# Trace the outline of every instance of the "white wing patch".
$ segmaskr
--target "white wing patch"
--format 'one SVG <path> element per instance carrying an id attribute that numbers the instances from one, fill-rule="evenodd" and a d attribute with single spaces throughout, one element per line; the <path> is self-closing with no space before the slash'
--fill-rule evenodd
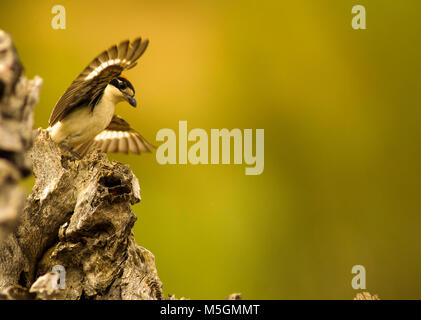
<path id="1" fill-rule="evenodd" d="M 130 136 L 130 134 L 126 131 L 117 131 L 105 130 L 99 134 L 95 137 L 95 140 L 98 141 L 110 139 L 114 139 L 129 138 Z"/>
<path id="2" fill-rule="evenodd" d="M 93 79 L 95 77 L 106 68 L 109 66 L 115 65 L 119 65 L 122 64 L 124 68 L 125 67 L 129 66 L 131 63 L 131 61 L 127 61 L 126 59 L 121 60 L 117 58 L 118 59 L 112 59 L 102 63 L 102 64 L 97 67 L 86 76 L 85 79 L 86 81 L 89 80 Z"/>

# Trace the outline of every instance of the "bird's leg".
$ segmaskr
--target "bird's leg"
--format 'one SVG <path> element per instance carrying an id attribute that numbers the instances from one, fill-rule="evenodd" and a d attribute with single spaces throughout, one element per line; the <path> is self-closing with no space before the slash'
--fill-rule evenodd
<path id="1" fill-rule="evenodd" d="M 83 159 L 82 158 L 79 154 L 72 150 L 70 147 L 63 143 L 59 144 L 63 147 L 79 160 Z"/>

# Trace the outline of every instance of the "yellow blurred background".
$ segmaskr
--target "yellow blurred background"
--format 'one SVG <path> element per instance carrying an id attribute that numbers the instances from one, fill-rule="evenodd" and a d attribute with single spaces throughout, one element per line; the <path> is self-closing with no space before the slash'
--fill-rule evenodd
<path id="1" fill-rule="evenodd" d="M 142 191 L 142 202 L 132 207 L 138 218 L 134 230 L 137 242 L 154 253 L 165 293 L 197 299 L 222 299 L 232 292 L 241 292 L 246 299 L 351 299 L 356 293 L 351 284 L 353 265 L 364 265 L 367 271 L 367 290 L 385 299 L 421 298 L 420 202 L 421 152 L 420 102 L 420 2 L 375 0 L 219 1 L 68 1 L 0 1 L 0 27 L 12 35 L 29 78 L 39 74 L 44 80 L 40 102 L 35 111 L 35 127 L 46 127 L 50 113 L 59 97 L 78 74 L 101 51 L 120 41 L 140 35 L 150 39 L 150 45 L 138 66 L 126 73 L 135 87 L 139 106 L 135 109 L 124 103 L 116 111 L 153 144 L 159 128 L 171 128 L 178 132 L 178 120 L 187 120 L 189 128 L 265 129 L 265 170 L 261 176 L 245 176 L 243 165 L 159 165 L 152 154 L 139 156 L 109 155 L 114 159 L 129 164 L 139 179 Z M 357 4 L 365 5 L 367 12 L 367 30 L 353 30 L 351 8 Z M 53 30 L 51 8 L 57 3 L 66 7 L 66 30 Z M 33 180 L 26 183 L 29 193 Z"/>

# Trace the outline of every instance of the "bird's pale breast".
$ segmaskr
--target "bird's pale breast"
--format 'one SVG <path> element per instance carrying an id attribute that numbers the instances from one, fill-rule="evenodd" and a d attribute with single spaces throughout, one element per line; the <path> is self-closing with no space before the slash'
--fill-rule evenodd
<path id="1" fill-rule="evenodd" d="M 104 130 L 110 123 L 114 114 L 115 106 L 113 99 L 107 99 L 106 89 L 103 96 L 92 112 L 90 106 L 86 106 L 78 108 L 70 114 L 60 121 L 56 123 L 53 127 L 49 129 L 52 139 L 57 143 L 63 143 L 71 147 L 77 146 L 95 138 L 95 136 Z"/>

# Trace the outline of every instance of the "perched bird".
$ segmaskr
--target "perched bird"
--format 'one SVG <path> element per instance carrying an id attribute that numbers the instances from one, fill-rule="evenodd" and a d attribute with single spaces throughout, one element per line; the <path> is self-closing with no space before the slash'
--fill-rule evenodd
<path id="1" fill-rule="evenodd" d="M 131 106 L 136 107 L 135 90 L 133 86 L 126 77 L 122 75 L 123 71 L 134 67 L 137 63 L 138 58 L 143 54 L 148 45 L 148 41 L 137 38 L 131 43 L 127 40 L 111 47 L 96 57 L 72 83 L 59 100 L 55 106 L 50 117 L 48 131 L 53 141 L 64 146 L 77 155 L 82 157 L 93 148 L 97 148 L 105 152 L 116 152 L 141 154 L 143 152 L 150 152 L 154 146 L 149 143 L 124 120 L 115 114 L 115 104 L 126 100 Z"/>

